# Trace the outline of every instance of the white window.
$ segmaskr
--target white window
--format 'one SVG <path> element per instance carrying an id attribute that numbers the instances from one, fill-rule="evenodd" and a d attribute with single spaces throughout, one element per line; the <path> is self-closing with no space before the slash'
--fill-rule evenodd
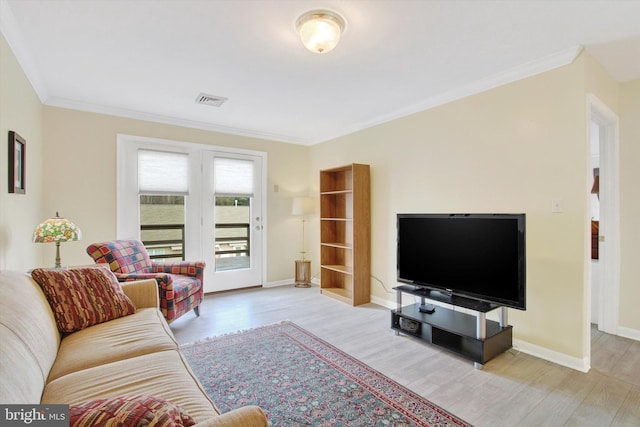
<path id="1" fill-rule="evenodd" d="M 138 190 L 140 194 L 189 195 L 189 161 L 188 154 L 164 151 L 160 151 L 141 149 L 137 152 L 138 168 Z"/>

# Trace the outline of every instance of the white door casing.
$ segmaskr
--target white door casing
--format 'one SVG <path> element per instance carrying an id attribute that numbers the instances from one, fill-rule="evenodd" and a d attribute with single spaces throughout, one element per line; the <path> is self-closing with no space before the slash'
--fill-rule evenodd
<path id="1" fill-rule="evenodd" d="M 185 260 L 205 260 L 206 264 L 204 283 L 204 293 L 260 285 L 264 282 L 266 254 L 266 243 L 264 238 L 266 231 L 265 199 L 266 189 L 266 153 L 255 151 L 127 135 L 117 135 L 117 200 L 116 239 L 140 238 L 140 226 L 137 161 L 137 153 L 139 149 L 149 149 L 185 153 L 189 155 L 190 174 L 189 179 L 189 194 L 185 199 Z M 214 247 L 209 236 L 213 236 L 213 201 L 211 183 L 207 178 L 212 171 L 208 163 L 215 155 L 236 158 L 251 159 L 256 166 L 254 177 L 254 194 L 252 198 L 251 225 L 251 268 L 215 275 Z"/>
<path id="2" fill-rule="evenodd" d="M 618 324 L 620 273 L 619 257 L 620 235 L 619 221 L 620 213 L 619 185 L 620 181 L 619 168 L 619 118 L 606 104 L 590 93 L 587 98 L 588 104 L 589 123 L 595 122 L 599 127 L 600 179 L 600 208 L 599 249 L 602 285 L 599 291 L 598 318 L 598 328 L 605 332 L 618 335 Z M 592 286 L 588 282 L 587 290 Z M 590 328 L 587 328 L 587 334 L 590 334 Z M 590 298 L 594 297 L 589 292 Z"/>

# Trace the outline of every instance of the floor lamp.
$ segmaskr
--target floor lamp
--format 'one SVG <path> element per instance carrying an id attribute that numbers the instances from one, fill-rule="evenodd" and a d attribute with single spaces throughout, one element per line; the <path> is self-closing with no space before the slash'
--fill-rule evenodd
<path id="1" fill-rule="evenodd" d="M 310 260 L 305 259 L 305 227 L 306 215 L 307 215 L 313 212 L 313 199 L 306 197 L 297 197 L 293 199 L 292 208 L 292 215 L 302 217 L 302 242 L 301 259 L 295 261 L 295 287 L 307 288 L 311 286 Z"/>

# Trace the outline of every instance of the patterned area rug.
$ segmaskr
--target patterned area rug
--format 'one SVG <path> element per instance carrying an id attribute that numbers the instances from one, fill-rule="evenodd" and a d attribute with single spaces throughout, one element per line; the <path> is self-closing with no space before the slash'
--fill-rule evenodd
<path id="1" fill-rule="evenodd" d="M 212 338 L 180 348 L 208 394 L 222 412 L 250 404 L 258 405 L 264 410 L 273 426 L 471 426 L 463 421 L 291 322 L 281 323 Z"/>

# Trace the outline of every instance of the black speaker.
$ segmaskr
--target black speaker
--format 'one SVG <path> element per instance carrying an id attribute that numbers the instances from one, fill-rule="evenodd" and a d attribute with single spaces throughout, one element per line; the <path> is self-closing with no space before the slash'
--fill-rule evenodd
<path id="1" fill-rule="evenodd" d="M 409 319 L 401 317 L 399 320 L 400 320 L 399 325 L 400 323 L 400 329 L 415 334 L 419 333 L 420 327 L 421 326 L 420 322 L 419 322 Z"/>

